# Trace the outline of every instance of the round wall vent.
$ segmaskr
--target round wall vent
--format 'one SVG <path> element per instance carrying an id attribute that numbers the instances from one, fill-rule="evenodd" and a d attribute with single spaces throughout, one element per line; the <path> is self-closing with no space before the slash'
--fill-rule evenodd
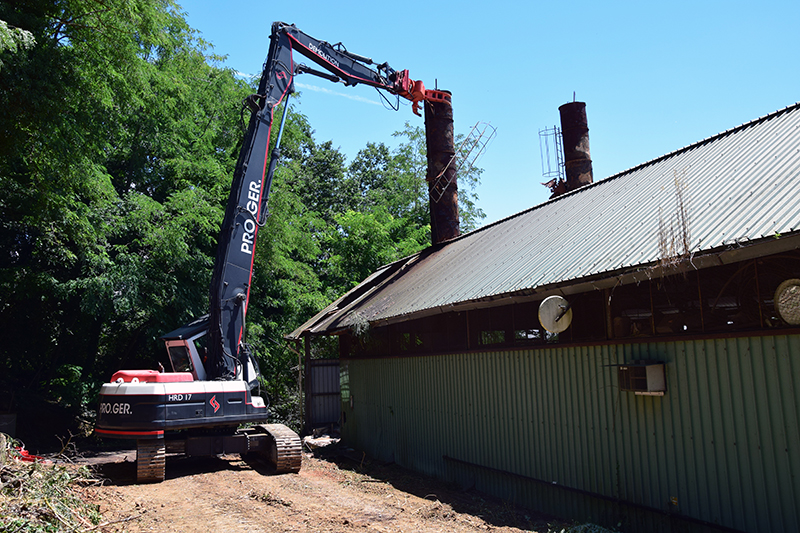
<path id="1" fill-rule="evenodd" d="M 560 296 L 551 296 L 543 300 L 540 305 L 538 314 L 540 323 L 547 331 L 554 333 L 559 333 L 564 331 L 570 326 L 572 318 L 572 311 L 567 300 Z"/>
<path id="2" fill-rule="evenodd" d="M 782 319 L 789 324 L 794 325 L 800 325 L 800 279 L 789 279 L 780 284 L 775 293 L 774 300 L 774 304 Z"/>

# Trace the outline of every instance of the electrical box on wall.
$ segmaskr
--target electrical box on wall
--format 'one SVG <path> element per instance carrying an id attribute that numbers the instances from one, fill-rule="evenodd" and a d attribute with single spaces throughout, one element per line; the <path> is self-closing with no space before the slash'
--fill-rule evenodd
<path id="1" fill-rule="evenodd" d="M 658 361 L 632 361 L 634 362 L 618 365 L 618 382 L 621 390 L 626 391 L 633 392 L 638 395 L 663 396 L 666 390 L 665 363 Z"/>

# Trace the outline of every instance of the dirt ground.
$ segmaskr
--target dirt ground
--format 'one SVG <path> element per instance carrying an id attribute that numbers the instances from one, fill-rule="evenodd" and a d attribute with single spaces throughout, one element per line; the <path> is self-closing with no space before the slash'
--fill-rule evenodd
<path id="1" fill-rule="evenodd" d="M 275 475 L 267 465 L 233 456 L 210 458 L 167 457 L 167 478 L 163 483 L 135 485 L 135 451 L 117 452 L 86 460 L 105 481 L 102 486 L 85 488 L 85 495 L 100 506 L 104 522 L 95 530 L 106 532 L 331 532 L 461 532 L 487 531 L 504 532 L 561 530 L 562 524 L 550 518 L 517 508 L 473 491 L 465 491 L 419 476 L 393 465 L 381 465 L 350 452 L 329 451 L 304 454 L 300 474 Z"/>

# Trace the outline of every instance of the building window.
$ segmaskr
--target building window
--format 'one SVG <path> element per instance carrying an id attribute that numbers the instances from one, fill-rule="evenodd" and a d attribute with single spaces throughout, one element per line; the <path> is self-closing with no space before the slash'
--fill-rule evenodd
<path id="1" fill-rule="evenodd" d="M 481 331 L 481 344 L 484 345 L 500 344 L 505 343 L 505 331 L 501 330 L 495 330 L 487 331 L 483 330 L 485 331 Z"/>

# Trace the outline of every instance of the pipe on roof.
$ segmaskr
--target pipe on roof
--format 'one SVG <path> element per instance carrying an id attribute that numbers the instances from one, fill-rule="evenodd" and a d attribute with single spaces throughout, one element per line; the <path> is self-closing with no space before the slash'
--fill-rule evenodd
<path id="1" fill-rule="evenodd" d="M 559 106 L 562 128 L 562 134 L 566 180 L 566 188 L 564 192 L 568 192 L 593 182 L 593 174 L 589 143 L 588 124 L 585 103 L 576 101 Z"/>
<path id="2" fill-rule="evenodd" d="M 428 167 L 427 174 L 429 193 L 431 225 L 431 240 L 433 245 L 458 237 L 460 233 L 459 223 L 458 200 L 452 104 L 448 101 L 427 101 L 425 105 L 425 124 Z"/>

